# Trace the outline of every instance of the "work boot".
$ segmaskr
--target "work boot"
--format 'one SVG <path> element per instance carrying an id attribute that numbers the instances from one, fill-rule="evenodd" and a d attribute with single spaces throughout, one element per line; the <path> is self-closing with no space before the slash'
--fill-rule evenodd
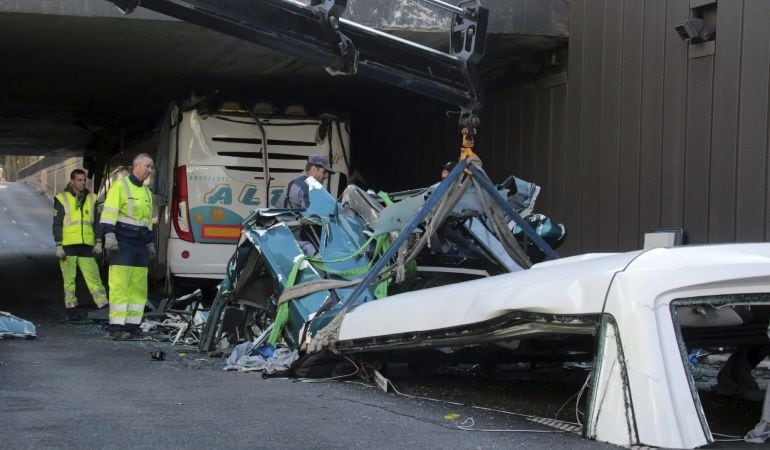
<path id="1" fill-rule="evenodd" d="M 109 334 L 112 339 L 115 340 L 123 340 L 132 339 L 133 337 L 132 333 L 127 331 L 111 331 Z"/>
<path id="2" fill-rule="evenodd" d="M 130 330 L 131 333 L 133 338 L 142 338 L 146 337 L 146 335 L 142 330 L 142 329 L 137 327 Z"/>
<path id="3" fill-rule="evenodd" d="M 77 308 L 65 308 L 65 322 L 76 322 L 80 320 L 80 316 Z"/>

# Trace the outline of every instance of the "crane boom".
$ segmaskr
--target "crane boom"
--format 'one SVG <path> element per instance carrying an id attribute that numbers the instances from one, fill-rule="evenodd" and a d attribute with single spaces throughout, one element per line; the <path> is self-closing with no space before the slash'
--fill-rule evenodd
<path id="1" fill-rule="evenodd" d="M 356 74 L 405 89 L 459 107 L 461 127 L 474 127 L 478 122 L 478 111 L 481 105 L 481 94 L 476 69 L 485 49 L 488 14 L 488 10 L 480 6 L 479 0 L 462 1 L 457 7 L 438 0 L 423 0 L 452 14 L 449 49 L 447 53 L 358 24 L 340 17 L 347 5 L 347 0 L 312 0 L 309 5 L 287 0 L 109 0 L 125 13 L 129 13 L 139 6 L 273 49 L 298 58 L 321 64 L 332 74 Z"/>

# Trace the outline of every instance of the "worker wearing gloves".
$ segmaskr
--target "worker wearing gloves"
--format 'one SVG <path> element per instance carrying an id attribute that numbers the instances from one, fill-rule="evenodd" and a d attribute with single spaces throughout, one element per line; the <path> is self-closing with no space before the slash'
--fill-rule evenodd
<path id="1" fill-rule="evenodd" d="M 101 215 L 101 223 L 104 234 L 104 247 L 108 252 L 110 264 L 109 271 L 110 304 L 109 321 L 109 330 L 112 337 L 118 339 L 125 339 L 142 336 L 141 325 L 148 292 L 148 263 L 155 255 L 152 227 L 152 193 L 143 183 L 153 172 L 153 160 L 149 155 L 142 153 L 135 158 L 129 175 L 114 183 L 109 189 Z"/>
<path id="2" fill-rule="evenodd" d="M 86 174 L 81 168 L 71 171 L 70 182 L 64 190 L 55 196 L 54 204 L 53 234 L 56 245 L 56 255 L 59 259 L 63 279 L 66 320 L 77 319 L 76 309 L 78 302 L 76 295 L 76 275 L 79 268 L 96 305 L 99 309 L 108 303 L 107 297 L 94 256 L 102 253 L 102 244 L 99 238 L 99 227 L 95 207 L 96 197 L 85 188 Z"/>

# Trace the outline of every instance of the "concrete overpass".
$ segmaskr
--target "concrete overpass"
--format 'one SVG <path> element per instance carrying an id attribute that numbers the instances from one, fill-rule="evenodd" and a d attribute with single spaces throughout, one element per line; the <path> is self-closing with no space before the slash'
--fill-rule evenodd
<path id="1" fill-rule="evenodd" d="M 326 108 L 361 114 L 373 108 L 393 107 L 416 96 L 357 77 L 331 78 L 320 67 L 288 57 L 269 49 L 141 9 L 127 17 L 105 0 L 0 0 L 0 96 L 0 155 L 39 155 L 62 156 L 86 153 L 112 153 L 147 134 L 154 127 L 167 102 L 196 92 L 205 94 L 216 88 L 251 98 L 270 98 L 274 101 L 322 105 Z M 483 5 L 491 9 L 490 40 L 482 74 L 490 82 L 530 77 L 542 69 L 546 51 L 566 45 L 568 0 L 486 0 Z M 416 0 L 349 0 L 346 18 L 438 48 L 446 45 L 448 16 Z"/>

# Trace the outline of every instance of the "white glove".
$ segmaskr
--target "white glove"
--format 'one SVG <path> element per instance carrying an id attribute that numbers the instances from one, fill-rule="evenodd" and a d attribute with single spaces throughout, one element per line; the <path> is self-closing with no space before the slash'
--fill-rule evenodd
<path id="1" fill-rule="evenodd" d="M 118 251 L 119 249 L 118 242 L 116 238 L 114 233 L 106 233 L 105 236 L 104 244 L 104 248 L 109 251 Z"/>
<path id="2" fill-rule="evenodd" d="M 99 255 L 102 253 L 102 249 L 103 250 L 101 241 L 96 241 L 96 242 L 92 249 L 92 254 L 95 255 Z"/>
<path id="3" fill-rule="evenodd" d="M 153 259 L 156 255 L 156 250 L 154 244 L 155 243 L 148 243 L 146 246 L 148 253 L 148 257 L 149 259 Z"/>
<path id="4" fill-rule="evenodd" d="M 65 261 L 66 259 L 66 254 L 63 248 L 63 246 L 57 244 L 55 252 L 57 257 L 58 258 L 62 261 Z"/>

